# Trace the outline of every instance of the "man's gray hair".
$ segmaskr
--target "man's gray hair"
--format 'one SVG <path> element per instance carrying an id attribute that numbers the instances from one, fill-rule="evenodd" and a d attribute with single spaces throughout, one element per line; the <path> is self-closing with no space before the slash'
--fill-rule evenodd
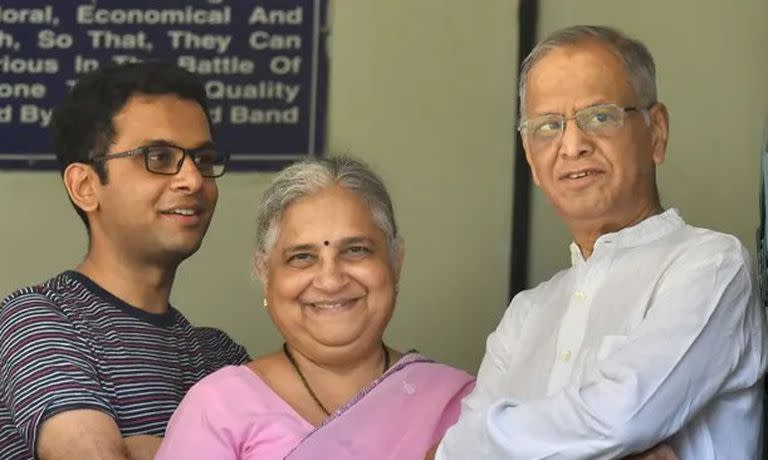
<path id="1" fill-rule="evenodd" d="M 525 115 L 525 97 L 527 81 L 530 70 L 543 56 L 554 49 L 578 44 L 587 41 L 594 40 L 607 44 L 611 50 L 623 63 L 629 77 L 630 83 L 639 99 L 638 106 L 645 108 L 657 102 L 656 75 L 654 60 L 651 54 L 645 45 L 639 41 L 631 38 L 613 28 L 602 26 L 591 26 L 579 25 L 557 30 L 535 47 L 522 63 L 519 81 L 520 113 L 522 119 Z"/>
<path id="2" fill-rule="evenodd" d="M 320 159 L 310 159 L 295 163 L 279 173 L 264 193 L 258 207 L 256 226 L 256 264 L 262 266 L 277 240 L 280 218 L 283 211 L 298 199 L 312 195 L 329 186 L 340 185 L 355 193 L 370 209 L 374 222 L 384 232 L 388 245 L 390 260 L 394 261 L 402 243 L 397 228 L 391 199 L 382 181 L 364 162 L 345 156 L 336 156 Z"/>

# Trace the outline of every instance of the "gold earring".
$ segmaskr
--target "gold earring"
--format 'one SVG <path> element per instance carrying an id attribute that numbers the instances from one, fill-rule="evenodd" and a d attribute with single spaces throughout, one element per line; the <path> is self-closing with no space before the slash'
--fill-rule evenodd
<path id="1" fill-rule="evenodd" d="M 269 307 L 268 302 L 266 296 L 263 300 L 263 305 L 264 309 L 268 309 Z"/>

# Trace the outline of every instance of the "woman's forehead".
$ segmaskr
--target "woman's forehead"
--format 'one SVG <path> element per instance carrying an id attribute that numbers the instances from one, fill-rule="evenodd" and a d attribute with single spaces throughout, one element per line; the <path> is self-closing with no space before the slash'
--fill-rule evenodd
<path id="1" fill-rule="evenodd" d="M 284 209 L 277 224 L 278 230 L 278 240 L 282 243 L 295 242 L 300 240 L 307 244 L 320 244 L 326 240 L 330 242 L 353 237 L 365 237 L 373 239 L 377 239 L 384 236 L 376 224 L 372 213 L 370 209 L 357 194 L 341 186 L 331 186 L 297 200 Z"/>

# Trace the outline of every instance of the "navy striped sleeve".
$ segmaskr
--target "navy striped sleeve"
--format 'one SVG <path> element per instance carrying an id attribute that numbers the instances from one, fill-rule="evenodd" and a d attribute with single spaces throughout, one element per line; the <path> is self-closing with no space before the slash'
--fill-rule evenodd
<path id="1" fill-rule="evenodd" d="M 98 410 L 116 418 L 107 395 L 101 386 L 94 359 L 86 343 L 69 320 L 45 295 L 29 290 L 8 298 L 0 307 L 0 403 L 8 408 L 13 422 L 30 452 L 34 452 L 39 427 L 45 419 L 64 411 L 85 408 Z"/>
<path id="2" fill-rule="evenodd" d="M 210 355 L 210 360 L 214 362 L 225 363 L 231 365 L 237 365 L 249 363 L 250 358 L 245 348 L 241 345 L 237 343 L 226 333 L 218 329 L 207 327 L 197 327 L 195 330 L 201 343 L 205 344 L 205 348 Z"/>

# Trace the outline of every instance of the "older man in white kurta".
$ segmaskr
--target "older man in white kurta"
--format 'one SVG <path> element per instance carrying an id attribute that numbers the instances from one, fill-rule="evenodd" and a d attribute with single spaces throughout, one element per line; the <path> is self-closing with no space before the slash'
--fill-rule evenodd
<path id="1" fill-rule="evenodd" d="M 761 437 L 762 384 L 767 352 L 764 312 L 758 300 L 749 256 L 735 237 L 687 225 L 675 209 L 663 210 L 656 187 L 655 169 L 664 159 L 668 130 L 668 113 L 656 99 L 653 61 L 644 46 L 611 29 L 578 27 L 560 31 L 533 52 L 521 76 L 523 108 L 521 132 L 533 176 L 568 226 L 575 240 L 571 247 L 572 266 L 537 287 L 515 296 L 496 331 L 490 335 L 475 391 L 465 399 L 459 423 L 449 430 L 437 451 L 437 459 L 574 459 L 621 458 L 666 442 L 681 460 L 757 459 Z"/>

